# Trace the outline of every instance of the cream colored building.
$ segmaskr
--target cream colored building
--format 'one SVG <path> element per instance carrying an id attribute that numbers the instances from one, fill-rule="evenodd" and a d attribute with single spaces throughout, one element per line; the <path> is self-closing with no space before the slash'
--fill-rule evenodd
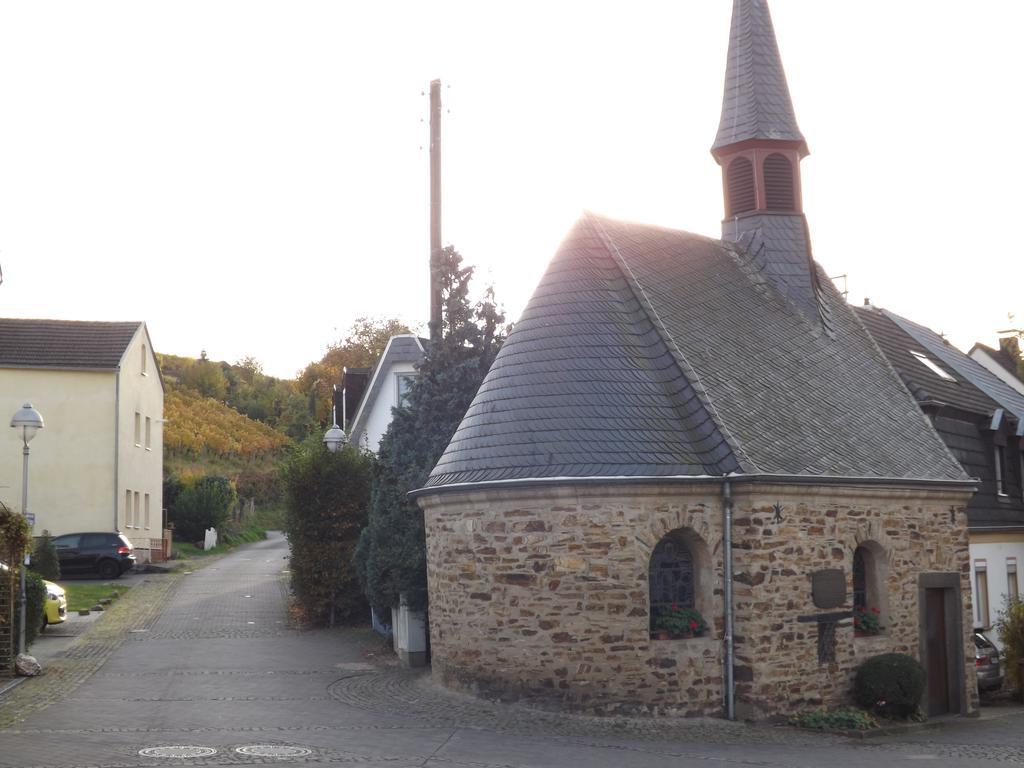
<path id="1" fill-rule="evenodd" d="M 139 563 L 148 560 L 150 546 L 158 547 L 162 532 L 163 385 L 146 326 L 143 322 L 87 322 L 19 319 L 0 319 L 0 418 L 5 424 L 24 403 L 30 403 L 41 413 L 46 424 L 30 444 L 28 511 L 35 516 L 34 535 L 47 530 L 53 535 L 85 531 L 121 531 L 133 542 Z M 16 511 L 21 511 L 22 445 L 16 430 L 0 428 L 0 500 Z"/>

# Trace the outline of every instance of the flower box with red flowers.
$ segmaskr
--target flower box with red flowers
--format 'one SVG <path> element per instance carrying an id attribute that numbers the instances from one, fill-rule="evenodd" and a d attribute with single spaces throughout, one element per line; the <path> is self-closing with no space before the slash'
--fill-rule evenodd
<path id="1" fill-rule="evenodd" d="M 863 606 L 855 606 L 853 612 L 853 619 L 855 634 L 857 636 L 871 636 L 880 634 L 882 630 L 880 623 L 880 612 L 878 608 L 867 608 Z"/>
<path id="2" fill-rule="evenodd" d="M 698 610 L 691 608 L 683 607 L 673 603 L 671 606 L 658 609 L 655 616 L 654 627 L 654 639 L 660 639 L 666 631 L 671 638 L 682 638 L 699 637 L 707 631 L 708 626 Z"/>

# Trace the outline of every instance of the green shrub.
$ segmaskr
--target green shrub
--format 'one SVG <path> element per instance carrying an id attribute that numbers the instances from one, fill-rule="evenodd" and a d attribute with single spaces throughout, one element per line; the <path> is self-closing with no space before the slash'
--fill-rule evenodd
<path id="1" fill-rule="evenodd" d="M 372 458 L 347 445 L 336 453 L 329 452 L 316 436 L 297 448 L 284 467 L 283 476 L 286 498 L 285 532 L 291 548 L 290 566 L 292 590 L 305 618 L 314 623 L 347 622 L 366 615 L 368 606 L 360 589 L 352 559 L 361 528 L 366 524 L 370 492 Z"/>
<path id="2" fill-rule="evenodd" d="M 35 541 L 34 549 L 32 555 L 32 569 L 44 579 L 57 582 L 61 577 L 59 561 L 55 547 L 48 531 L 44 530 L 42 536 Z"/>
<path id="3" fill-rule="evenodd" d="M 868 659 L 857 670 L 854 681 L 854 698 L 857 704 L 887 717 L 905 719 L 916 713 L 925 688 L 925 673 L 920 663 L 909 655 L 897 653 L 886 653 Z"/>
<path id="4" fill-rule="evenodd" d="M 803 711 L 790 718 L 789 724 L 804 728 L 832 730 L 855 730 L 860 731 L 869 730 L 877 727 L 877 723 L 869 713 L 859 709 L 847 708 L 827 712 L 823 707 L 815 710 Z"/>
<path id="5" fill-rule="evenodd" d="M 38 636 L 43 621 L 44 601 L 47 593 L 41 576 L 30 570 L 26 574 L 26 649 L 30 647 Z M 14 634 L 14 642 L 16 647 L 18 634 L 20 626 L 20 611 L 16 610 L 13 624 Z M 17 582 L 14 589 L 19 589 Z"/>
<path id="6" fill-rule="evenodd" d="M 190 542 L 201 541 L 204 537 L 206 529 L 223 527 L 236 500 L 235 488 L 228 479 L 220 476 L 208 475 L 187 484 L 178 492 L 173 508 L 168 509 L 168 517 L 174 524 L 176 538 Z"/>
<path id="7" fill-rule="evenodd" d="M 1003 646 L 1004 659 L 1009 677 L 1018 690 L 1024 690 L 1024 681 L 1021 677 L 1020 661 L 1024 659 L 1024 603 L 1017 601 L 1012 602 L 1008 601 L 1002 614 L 996 625 L 999 638 Z"/>

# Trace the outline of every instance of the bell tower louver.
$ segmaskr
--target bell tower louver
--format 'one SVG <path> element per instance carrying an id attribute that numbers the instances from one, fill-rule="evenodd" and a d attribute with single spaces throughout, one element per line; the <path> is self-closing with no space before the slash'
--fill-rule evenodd
<path id="1" fill-rule="evenodd" d="M 734 0 L 721 120 L 711 153 L 722 168 L 725 209 L 722 239 L 743 244 L 751 260 L 769 282 L 812 320 L 820 318 L 816 274 L 810 252 L 810 241 L 803 213 L 800 162 L 808 153 L 807 144 L 797 124 L 768 6 L 766 0 Z"/>

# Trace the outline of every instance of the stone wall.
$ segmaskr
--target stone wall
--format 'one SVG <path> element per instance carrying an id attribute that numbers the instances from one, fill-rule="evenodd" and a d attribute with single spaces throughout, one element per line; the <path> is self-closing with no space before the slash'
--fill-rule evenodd
<path id="1" fill-rule="evenodd" d="M 553 701 L 589 711 L 720 715 L 723 701 L 723 617 L 722 502 L 719 482 L 668 485 L 588 485 L 489 490 L 428 495 L 419 500 L 425 510 L 433 674 L 447 685 L 488 695 Z M 853 669 L 865 656 L 891 649 L 918 654 L 918 575 L 925 572 L 960 573 L 963 590 L 963 643 L 972 658 L 965 506 L 967 494 L 935 491 L 734 483 L 735 634 L 738 714 L 756 718 L 781 715 L 813 705 L 847 704 Z M 884 635 L 856 639 L 849 619 L 836 629 L 835 662 L 818 664 L 818 624 L 804 619 L 823 612 L 811 601 L 810 572 L 824 568 L 841 568 L 846 572 L 849 610 L 853 551 L 866 541 L 882 553 L 890 594 Z M 649 630 L 648 563 L 653 548 L 667 532 L 686 529 L 699 564 L 696 604 L 712 628 L 703 638 L 652 641 Z M 976 705 L 972 663 L 963 670 L 970 709 Z"/>

